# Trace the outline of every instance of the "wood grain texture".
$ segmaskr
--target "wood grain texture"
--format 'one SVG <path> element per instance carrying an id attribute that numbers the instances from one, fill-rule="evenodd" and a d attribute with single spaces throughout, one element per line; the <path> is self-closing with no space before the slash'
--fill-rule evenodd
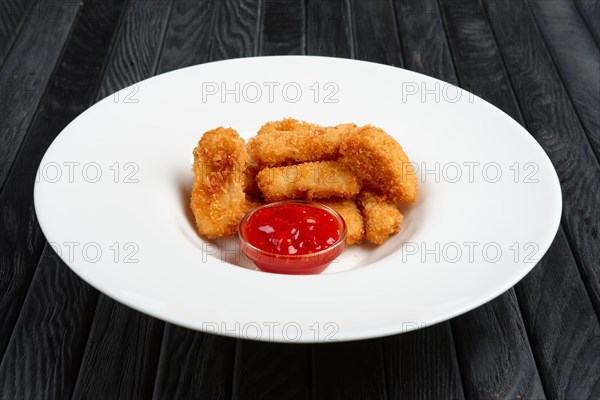
<path id="1" fill-rule="evenodd" d="M 173 2 L 172 0 L 154 0 L 150 1 L 136 0 L 131 0 L 131 4 L 128 9 L 110 60 L 98 96 L 99 100 L 121 89 L 154 75 L 159 61 L 167 23 Z"/>
<path id="2" fill-rule="evenodd" d="M 516 292 L 521 306 L 521 310 L 545 390 L 550 399 L 587 399 L 600 398 L 600 327 L 589 298 L 584 295 L 585 291 L 563 230 L 558 231 L 557 238 L 547 254 L 528 276 L 516 286 Z"/>
<path id="3" fill-rule="evenodd" d="M 101 294 L 97 307 L 73 395 L 77 399 L 120 399 L 124 400 L 147 399 L 152 395 L 162 336 L 163 322 L 133 310 Z"/>
<path id="4" fill-rule="evenodd" d="M 436 0 L 424 0 L 416 2 L 412 0 L 396 0 L 395 9 L 403 52 L 405 68 L 437 78 L 456 85 L 458 83 L 439 10 Z"/>
<path id="5" fill-rule="evenodd" d="M 62 129 L 93 102 L 103 71 L 105 60 L 109 52 L 113 34 L 122 8 L 122 1 L 99 2 L 95 0 L 87 3 L 78 18 L 67 46 L 42 100 L 38 111 L 16 160 L 13 169 L 0 193 L 1 212 L 0 217 L 0 312 L 3 322 L 0 326 L 0 359 L 5 350 L 28 289 L 44 244 L 44 239 L 34 213 L 32 196 L 37 167 L 49 145 Z M 21 349 L 33 358 L 38 355 L 28 353 L 36 348 Z M 34 319 L 33 312 L 25 307 L 24 311 Z M 34 333 L 17 331 L 21 335 Z"/>
<path id="6" fill-rule="evenodd" d="M 247 340 L 238 340 L 235 365 L 233 387 L 233 399 L 311 399 L 311 345 L 301 344 L 290 344 L 255 342 Z"/>
<path id="7" fill-rule="evenodd" d="M 218 0 L 175 0 L 166 31 L 165 41 L 158 66 L 157 73 L 164 73 L 172 70 L 206 62 L 209 57 L 211 38 L 216 18 L 215 17 L 218 7 L 222 3 Z"/>
<path id="8" fill-rule="evenodd" d="M 202 399 L 202 398 L 219 400 L 231 398 L 232 385 L 236 340 L 229 338 L 197 332 L 167 323 L 165 327 L 158 370 L 155 382 L 153 400 Z"/>
<path id="9" fill-rule="evenodd" d="M 99 399 L 146 399 L 152 395 L 164 326 L 163 322 L 133 310 L 103 295 L 100 295 L 74 392 L 74 398 Z M 101 98 L 119 89 L 151 76 L 156 72 L 172 1 L 139 1 L 135 0 L 128 7 L 100 88 L 98 97 Z"/>
<path id="10" fill-rule="evenodd" d="M 252 0 L 219 0 L 220 5 L 217 12 L 210 56 L 212 61 L 251 56 L 257 55 L 258 49 L 258 33 L 260 17 L 260 1 Z"/>
<path id="11" fill-rule="evenodd" d="M 387 399 L 385 376 L 380 338 L 363 341 L 317 344 L 313 345 L 313 360 L 312 364 L 313 378 L 313 399 L 317 400 L 322 399 L 326 400 L 343 399 L 368 399 L 372 400 Z"/>
<path id="12" fill-rule="evenodd" d="M 526 22 L 532 18 L 523 2 L 493 1 L 495 11 L 489 14 L 508 71 L 513 82 L 513 86 L 518 97 L 526 124 L 532 134 L 546 151 L 556 168 L 561 183 L 564 203 L 563 216 L 563 224 L 597 313 L 600 316 L 600 240 L 597 233 L 600 228 L 600 189 L 597 184 L 600 180 L 600 168 L 566 92 L 554 67 L 550 56 L 543 46 L 543 41 L 534 24 Z M 506 24 L 506 15 L 511 15 L 515 22 L 510 25 Z M 527 49 L 541 49 L 535 52 L 521 50 L 524 43 Z"/>
<path id="13" fill-rule="evenodd" d="M 13 46 L 0 71 L 0 118 L 1 122 L 0 131 L 0 188 L 3 186 L 34 115 L 55 65 L 61 54 L 63 47 L 76 16 L 79 8 L 78 4 L 66 0 L 58 3 L 53 3 L 52 10 L 44 6 L 40 12 L 29 14 Z"/>
<path id="14" fill-rule="evenodd" d="M 346 0 L 328 0 L 324 1 L 314 0 L 307 0 L 306 47 L 307 55 L 313 55 L 337 57 L 354 58 L 355 53 L 352 40 L 352 26 L 350 16 L 350 9 Z"/>
<path id="15" fill-rule="evenodd" d="M 462 375 L 463 387 L 467 398 L 482 399 L 512 399 L 519 398 L 544 399 L 545 395 L 530 347 L 526 331 L 524 327 L 515 293 L 512 289 L 507 293 L 477 309 L 452 320 L 452 325 L 457 353 Z"/>
<path id="16" fill-rule="evenodd" d="M 393 3 L 391 0 L 374 0 L 366 2 L 359 0 L 351 0 L 351 14 L 354 16 L 353 21 L 353 35 L 356 46 L 356 58 L 358 59 L 381 63 L 396 66 L 403 66 L 402 51 L 397 29 Z"/>
<path id="17" fill-rule="evenodd" d="M 89 328 L 91 323 L 98 294 L 92 287 L 82 282 L 56 255 L 49 245 L 46 245 L 11 340 L 0 366 L 0 399 L 66 399 L 71 397 Z"/>
<path id="18" fill-rule="evenodd" d="M 594 38 L 596 45 L 600 46 L 600 24 L 599 20 L 600 16 L 600 3 L 596 0 L 574 0 L 576 6 L 581 16 L 586 23 L 587 27 Z"/>
<path id="19" fill-rule="evenodd" d="M 597 158 L 600 159 L 600 49 L 592 36 L 573 1 L 543 0 L 526 0 L 529 4 L 535 19 L 557 66 L 561 77 L 578 115 L 591 142 Z M 600 18 L 600 14 L 596 14 L 594 20 L 597 25 Z M 596 266 L 600 265 L 599 257 L 595 257 Z M 589 263 L 590 259 L 583 262 Z"/>
<path id="20" fill-rule="evenodd" d="M 465 393 L 468 398 L 499 398 L 521 396 L 527 398 L 544 398 L 544 393 L 513 289 L 493 301 L 452 321 L 453 330 Z M 481 5 L 476 1 L 464 1 L 440 0 L 440 7 L 460 84 L 500 108 L 518 121 L 523 121 L 493 35 Z"/>
<path id="21" fill-rule="evenodd" d="M 304 8 L 305 4 L 303 1 L 289 0 L 263 0 L 262 19 L 259 44 L 259 54 L 267 56 L 270 55 L 295 55 L 304 54 L 306 50 L 305 19 L 306 10 Z"/>
<path id="22" fill-rule="evenodd" d="M 34 0 L 0 0 L 0 67 L 3 65 L 4 61 L 21 29 L 24 22 L 34 3 Z"/>
<path id="23" fill-rule="evenodd" d="M 481 97 L 494 105 L 518 121 L 523 121 L 507 77 L 491 31 L 481 8 L 476 0 L 457 1 L 453 0 L 439 0 L 440 7 L 457 75 L 461 87 Z"/>
<path id="24" fill-rule="evenodd" d="M 382 339 L 383 355 L 389 399 L 465 399 L 450 324 L 446 322 L 415 331 L 388 337 Z"/>

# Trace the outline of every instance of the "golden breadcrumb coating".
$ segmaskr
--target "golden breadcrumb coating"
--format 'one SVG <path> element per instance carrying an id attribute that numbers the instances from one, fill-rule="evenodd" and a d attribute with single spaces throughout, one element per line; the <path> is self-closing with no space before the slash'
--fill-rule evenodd
<path id="1" fill-rule="evenodd" d="M 206 238 L 228 237 L 236 233 L 238 224 L 246 213 L 255 205 L 249 200 L 244 192 L 244 182 L 243 173 L 249 160 L 244 141 L 233 129 L 220 127 L 205 133 L 194 150 L 194 161 L 193 170 L 195 178 L 191 199 L 191 208 L 194 214 L 199 234 Z"/>
<path id="2" fill-rule="evenodd" d="M 387 200 L 394 203 L 399 201 L 409 203 L 416 202 L 418 185 L 414 169 L 399 143 L 382 129 L 368 125 L 353 130 L 344 136 L 340 148 L 341 160 L 355 172 L 364 188 L 386 197 Z"/>
<path id="3" fill-rule="evenodd" d="M 252 158 L 260 165 L 269 167 L 289 165 L 296 163 L 327 160 L 338 158 L 340 144 L 344 135 L 357 126 L 353 124 L 345 124 L 332 127 L 326 127 L 290 119 L 286 119 L 281 121 L 269 122 L 260 129 L 257 136 L 248 141 L 248 150 Z"/>
<path id="4" fill-rule="evenodd" d="M 345 199 L 341 200 L 330 200 L 322 201 L 322 203 L 330 207 L 340 214 L 346 223 L 347 231 L 346 244 L 351 245 L 360 243 L 363 240 L 365 233 L 363 217 L 360 211 L 352 199 Z"/>
<path id="5" fill-rule="evenodd" d="M 261 127 L 257 133 L 259 135 L 267 133 L 281 132 L 288 133 L 293 132 L 306 133 L 310 133 L 316 130 L 322 129 L 322 126 L 304 121 L 300 121 L 292 118 L 286 118 L 281 120 L 275 121 L 270 121 L 266 123 Z"/>
<path id="6" fill-rule="evenodd" d="M 400 225 L 403 219 L 403 216 L 394 204 L 387 201 L 384 197 L 368 192 L 361 192 L 357 197 L 357 203 L 361 209 L 364 220 L 366 235 L 366 239 L 373 244 L 382 245 L 389 237 L 389 236 L 400 231 Z"/>
<path id="7" fill-rule="evenodd" d="M 319 162 L 312 162 L 282 167 L 264 168 L 256 176 L 257 183 L 265 199 L 269 202 L 290 199 L 325 199 L 333 197 L 349 198 L 358 193 L 360 189 L 357 178 L 351 170 L 343 164 L 333 161 L 323 161 Z"/>

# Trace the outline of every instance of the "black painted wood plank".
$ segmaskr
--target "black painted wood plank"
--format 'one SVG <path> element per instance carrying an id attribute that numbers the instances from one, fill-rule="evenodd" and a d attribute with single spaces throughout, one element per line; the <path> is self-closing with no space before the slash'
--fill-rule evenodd
<path id="1" fill-rule="evenodd" d="M 157 73 L 163 73 L 176 69 L 206 62 L 209 57 L 211 38 L 215 22 L 215 15 L 221 2 L 217 0 L 175 0 L 168 25 L 163 49 L 158 67 Z"/>
<path id="2" fill-rule="evenodd" d="M 374 400 L 387 398 L 384 366 L 382 359 L 381 339 L 373 340 L 319 344 L 313 345 L 313 399 L 331 400 L 336 399 L 370 399 Z"/>
<path id="3" fill-rule="evenodd" d="M 544 398 L 544 392 L 531 350 L 514 291 L 512 289 L 495 300 L 479 308 L 452 321 L 453 330 L 465 393 L 468 397 L 480 398 L 513 397 L 518 395 L 528 398 Z M 522 122 L 522 117 L 491 30 L 480 4 L 476 1 L 457 2 L 450 0 L 440 0 L 441 11 L 460 84 L 476 94 L 494 104 L 517 120 Z"/>
<path id="4" fill-rule="evenodd" d="M 286 344 L 276 343 L 265 343 L 248 340 L 238 340 L 235 360 L 234 377 L 232 392 L 234 399 L 309 399 L 311 392 L 311 345 L 290 343 Z M 261 23 L 260 24 L 259 55 L 297 54 L 304 51 L 304 32 L 305 22 L 302 2 L 276 1 L 268 0 L 263 3 Z"/>
<path id="5" fill-rule="evenodd" d="M 597 45 L 600 46 L 600 3 L 596 0 L 574 0 L 578 10 L 585 21 L 587 27 L 594 38 Z"/>
<path id="6" fill-rule="evenodd" d="M 201 62 L 225 58 L 253 55 L 256 50 L 256 36 L 259 10 L 248 3 L 241 4 L 217 1 L 213 3 L 198 3 L 176 2 L 171 15 L 159 70 L 181 68 Z M 166 323 L 165 327 L 162 348 L 154 390 L 154 399 L 169 399 L 206 398 L 225 399 L 231 397 L 236 340 L 193 331 Z M 195 51 L 179 51 L 185 48 L 188 34 L 195 38 Z M 226 24 L 217 28 L 216 24 Z M 213 21 L 212 25 L 205 22 Z M 219 15 L 215 22 L 215 15 Z"/>
<path id="7" fill-rule="evenodd" d="M 460 399 L 464 397 L 459 369 L 449 321 L 440 324 L 415 331 L 382 339 L 383 352 L 388 396 L 392 399 Z M 401 44 L 391 39 L 392 52 L 403 51 L 404 66 L 400 57 L 395 62 L 378 52 L 371 52 L 369 41 L 374 38 L 366 32 L 362 35 L 360 29 L 356 30 L 357 49 L 365 55 L 364 59 L 396 64 L 412 70 L 452 82 L 457 82 L 439 13 L 435 1 L 431 0 L 416 2 L 403 0 L 395 3 L 391 11 L 385 3 L 380 3 L 380 11 L 395 12 Z M 358 16 L 365 12 L 355 8 L 352 15 Z M 389 30 L 389 26 L 377 28 L 389 31 L 387 35 L 397 35 Z M 386 24 L 396 25 L 395 21 L 386 18 Z M 381 18 L 372 18 L 374 23 Z M 354 17 L 358 25 L 358 17 Z"/>
<path id="8" fill-rule="evenodd" d="M 73 395 L 77 399 L 147 399 L 152 395 L 157 363 L 161 345 L 163 325 L 162 321 L 147 316 L 118 303 L 101 294 L 98 304 Z"/>
<path id="9" fill-rule="evenodd" d="M 257 55 L 258 49 L 258 38 L 260 14 L 260 1 L 252 0 L 219 0 L 220 5 L 217 11 L 210 56 L 212 61 L 251 56 Z"/>
<path id="10" fill-rule="evenodd" d="M 382 339 L 383 351 L 383 356 L 386 368 L 386 381 L 390 399 L 463 399 L 464 395 L 461 380 L 450 324 L 446 322 L 414 331 Z"/>
<path id="11" fill-rule="evenodd" d="M 306 38 L 305 33 L 305 5 L 303 1 L 291 0 L 263 0 L 262 19 L 259 47 L 259 55 L 297 55 L 305 53 Z"/>
<path id="12" fill-rule="evenodd" d="M 475 310 L 452 320 L 452 324 L 466 398 L 483 399 L 491 398 L 510 399 L 519 398 L 544 399 L 545 395 L 538 372 L 535 365 L 515 294 L 512 289 L 502 296 Z"/>
<path id="13" fill-rule="evenodd" d="M 79 9 L 79 4 L 67 1 L 54 3 L 52 8 L 43 7 L 40 12 L 29 14 L 13 46 L 0 71 L 0 129 L 0 188 L 4 185 L 9 171 L 16 157 L 35 112 L 38 107 L 49 79 L 62 52 L 63 47 Z"/>
<path id="14" fill-rule="evenodd" d="M 396 0 L 395 9 L 403 52 L 405 68 L 437 78 L 456 85 L 458 84 L 442 20 L 436 0 L 424 0 L 417 2 L 410 0 Z"/>
<path id="15" fill-rule="evenodd" d="M 203 398 L 212 399 L 227 399 L 231 398 L 232 383 L 236 341 L 235 339 L 197 332 L 167 323 L 165 327 L 159 364 L 154 390 L 153 399 L 158 400 L 197 399 Z"/>
<path id="16" fill-rule="evenodd" d="M 398 34 L 394 10 L 394 6 L 391 0 L 373 0 L 369 1 L 355 0 L 351 0 L 351 13 L 353 16 L 354 29 L 353 34 L 356 45 L 356 58 L 363 60 L 381 63 L 396 66 L 403 66 L 402 51 Z"/>
<path id="17" fill-rule="evenodd" d="M 0 67 L 3 65 L 4 61 L 21 29 L 24 22 L 34 3 L 34 0 L 2 0 L 0 3 Z"/>
<path id="18" fill-rule="evenodd" d="M 311 395 L 311 345 L 304 344 L 255 342 L 247 340 L 238 340 L 235 363 L 233 387 L 233 399 L 309 399 Z"/>
<path id="19" fill-rule="evenodd" d="M 0 366 L 0 399 L 54 399 L 58 400 L 70 398 L 72 393 L 97 299 L 97 292 L 90 286 L 84 283 L 58 258 L 49 245 L 46 245 L 9 345 Z"/>
<path id="20" fill-rule="evenodd" d="M 591 142 L 597 158 L 600 159 L 600 49 L 592 36 L 573 1 L 551 0 L 528 0 L 531 9 L 536 21 L 557 66 L 563 81 L 579 117 Z M 597 25 L 600 18 L 598 13 L 593 19 Z"/>
<path id="21" fill-rule="evenodd" d="M 578 244 L 573 247 L 576 257 L 581 247 L 598 246 L 589 230 L 581 234 L 581 226 L 585 226 L 585 218 L 600 219 L 597 205 L 600 200 L 597 186 L 593 183 L 600 181 L 600 174 L 595 158 L 550 57 L 524 3 L 510 0 L 498 1 L 485 1 L 486 9 L 528 128 L 545 150 L 555 165 L 562 187 L 564 203 L 563 226 Z M 598 322 L 573 258 L 562 228 L 550 251 L 536 268 L 516 288 L 540 373 L 549 396 L 553 398 L 579 398 L 597 386 L 598 374 L 588 374 L 600 368 L 600 356 L 598 352 Z M 597 264 L 590 271 L 582 265 L 588 284 L 598 280 Z M 597 287 L 590 287 L 590 293 L 598 293 Z M 584 260 L 595 256 L 577 256 Z M 597 274 L 591 280 L 588 274 Z M 583 351 L 591 357 L 581 356 Z M 585 320 L 585 328 L 580 330 Z"/>
<path id="22" fill-rule="evenodd" d="M 487 383 L 482 384 L 480 376 L 474 380 L 468 369 L 464 377 L 467 394 L 476 398 L 487 398 L 504 391 L 498 388 L 505 387 L 504 393 L 511 393 L 510 385 L 514 385 L 526 393 L 529 382 L 523 382 L 513 378 L 522 373 L 529 379 L 536 374 L 523 325 L 518 316 L 518 311 L 513 314 L 505 312 L 499 316 L 497 323 L 482 327 L 484 338 L 479 337 L 481 348 L 495 349 L 498 343 L 503 343 L 512 350 L 506 352 L 494 350 L 487 353 L 469 352 L 465 350 L 469 343 L 469 338 L 462 335 L 463 330 L 468 330 L 471 325 L 481 320 L 487 320 L 501 309 L 514 304 L 512 293 L 466 315 L 462 320 L 455 320 L 452 325 L 458 325 L 456 341 L 461 349 L 462 365 L 469 367 L 475 364 L 482 373 L 491 376 L 497 373 L 498 381 L 486 387 L 486 391 L 480 392 L 474 390 L 473 383 L 480 384 L 485 387 Z M 458 84 L 445 34 L 441 31 L 442 25 L 438 6 L 434 1 L 420 2 L 401 1 L 397 6 L 398 17 L 406 63 L 406 68 L 430 75 L 454 84 Z M 449 390 L 445 391 L 444 376 L 436 375 L 433 370 L 424 375 L 437 377 L 436 385 L 421 385 L 419 393 L 413 393 L 416 389 L 412 387 L 400 387 L 404 396 L 410 389 L 410 398 L 418 396 L 440 398 L 459 398 L 464 396 L 460 380 L 459 371 L 454 367 L 454 375 L 449 377 L 450 387 L 455 389 L 454 393 Z M 452 340 L 452 334 L 449 329 L 440 325 L 443 342 L 447 350 L 441 354 L 432 343 L 420 340 L 429 346 L 411 357 L 422 364 L 421 368 L 431 368 L 430 357 L 445 365 L 453 365 L 453 347 L 447 342 Z M 478 43 L 469 43 L 471 50 L 463 50 L 472 57 L 477 57 L 480 51 L 485 54 L 487 49 L 477 48 Z M 496 364 L 507 365 L 511 359 L 520 360 L 521 364 L 513 368 L 496 368 Z M 500 326 L 507 323 L 514 326 L 518 335 L 499 330 Z M 410 333 L 417 337 L 421 334 L 426 335 L 434 327 Z M 488 92 L 486 85 L 481 81 L 477 81 L 472 85 Z M 488 65 L 489 61 L 477 59 L 472 65 Z M 534 394 L 539 396 L 540 386 L 536 381 Z M 419 382 L 420 375 L 411 379 Z M 431 394 L 436 388 L 438 393 Z M 400 340 L 408 340 L 401 336 Z M 478 74 L 476 69 L 472 74 Z"/>
<path id="23" fill-rule="evenodd" d="M 585 291 L 563 230 L 561 228 L 553 245 L 547 254 L 528 276 L 516 286 L 516 290 L 524 320 L 545 390 L 550 399 L 591 399 L 600 397 L 600 327 L 589 298 L 585 295 Z"/>
<path id="24" fill-rule="evenodd" d="M 354 398 L 387 399 L 387 391 L 381 338 L 362 341 L 318 344 L 312 345 L 312 399 L 341 399 Z M 397 37 L 392 11 L 390 3 L 381 3 L 369 13 L 371 20 L 382 18 L 386 8 L 390 14 L 378 27 L 370 27 L 359 21 L 360 38 L 355 35 L 357 17 L 362 19 L 363 15 L 353 15 L 353 8 L 349 1 L 325 1 L 319 2 L 309 0 L 307 6 L 307 52 L 312 55 L 344 57 L 355 57 L 359 47 L 363 59 L 376 58 L 381 61 L 403 63 L 398 43 L 390 42 L 389 48 L 383 48 L 379 45 L 373 51 L 367 47 L 374 42 L 367 34 L 376 32 L 379 39 L 384 31 Z M 355 4 L 357 11 L 366 12 L 363 4 Z"/>
<path id="25" fill-rule="evenodd" d="M 0 359 L 4 353 L 22 305 L 24 312 L 34 313 L 23 303 L 44 244 L 44 239 L 35 217 L 32 194 L 38 165 L 44 153 L 52 141 L 64 127 L 93 102 L 97 85 L 103 73 L 105 60 L 110 49 L 112 35 L 122 8 L 122 2 L 90 0 L 82 9 L 64 53 L 53 76 L 14 165 L 13 169 L 0 193 L 1 212 L 0 217 L 0 309 L 3 322 L 0 326 Z M 23 349 L 28 356 L 34 357 L 35 347 Z M 15 335 L 31 335 L 34 333 L 17 329 Z M 32 347 L 40 343 L 32 341 Z M 42 274 L 37 280 L 47 276 Z M 44 260 L 52 260 L 50 256 Z"/>
<path id="26" fill-rule="evenodd" d="M 352 28 L 349 5 L 347 0 L 328 0 L 324 1 L 316 0 L 307 0 L 306 47 L 307 54 L 312 55 L 338 57 L 353 58 L 355 53 L 352 40 Z"/>
<path id="27" fill-rule="evenodd" d="M 192 398 L 231 399 L 236 340 L 190 330 L 166 322 L 164 331 L 162 347 L 155 382 L 153 398 L 158 400 L 187 399 Z M 175 1 L 167 30 L 163 52 L 158 72 L 190 66 L 210 59 L 211 38 L 214 30 L 214 17 L 222 5 L 220 1 L 208 2 L 199 2 Z M 238 54 L 251 53 L 253 44 L 249 42 L 236 42 L 247 47 L 238 50 Z M 188 37 L 194 37 L 193 49 L 189 48 Z M 229 47 L 230 54 L 235 52 Z M 234 19 L 227 23 L 235 23 Z M 212 24 L 206 23 L 213 20 Z"/>
<path id="28" fill-rule="evenodd" d="M 486 100 L 494 105 L 518 121 L 522 121 L 519 109 L 505 72 L 502 61 L 489 26 L 477 1 L 469 0 L 459 2 L 452 0 L 439 0 L 445 26 L 457 75 L 459 76 L 460 86 Z"/>
<path id="29" fill-rule="evenodd" d="M 173 2 L 173 0 L 154 0 L 150 1 L 136 0 L 131 0 L 131 5 L 128 10 L 110 61 L 107 68 L 98 96 L 99 100 L 121 89 L 154 75 L 158 64 L 166 27 Z"/>
<path id="30" fill-rule="evenodd" d="M 129 308 L 111 299 L 104 295 L 100 295 L 74 392 L 74 398 L 121 399 L 146 399 L 152 395 L 164 326 L 163 322 Z M 127 10 L 99 91 L 99 98 L 153 75 L 156 71 L 172 2 L 162 0 L 149 2 L 134 0 Z"/>
<path id="31" fill-rule="evenodd" d="M 449 322 L 444 322 L 437 325 L 383 340 L 384 358 L 388 366 L 387 373 L 388 392 L 391 398 L 401 399 L 405 398 L 416 399 L 420 398 L 453 399 L 462 399 L 464 395 L 451 326 Z M 438 6 L 435 0 L 426 0 L 418 2 L 407 0 L 396 1 L 395 8 L 403 51 L 405 68 L 441 79 L 449 83 L 458 84 Z"/>
<path id="32" fill-rule="evenodd" d="M 489 14 L 509 72 L 514 83 L 515 90 L 519 98 L 526 122 L 532 134 L 541 144 L 555 165 L 561 183 L 564 202 L 563 223 L 586 284 L 597 312 L 600 316 L 600 241 L 597 236 L 600 225 L 600 188 L 596 185 L 600 180 L 600 169 L 569 99 L 552 64 L 550 55 L 544 51 L 528 52 L 520 51 L 514 42 L 517 37 L 531 48 L 543 48 L 543 42 L 534 25 L 525 23 L 528 17 L 528 10 L 522 2 L 494 1 L 495 13 Z M 505 26 L 501 13 L 519 18 L 512 27 Z"/>

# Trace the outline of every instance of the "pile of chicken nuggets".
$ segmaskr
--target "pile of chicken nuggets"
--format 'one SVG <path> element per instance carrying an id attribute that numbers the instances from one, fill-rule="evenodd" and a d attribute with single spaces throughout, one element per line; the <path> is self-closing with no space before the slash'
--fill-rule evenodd
<path id="1" fill-rule="evenodd" d="M 403 217 L 397 207 L 397 203 L 412 203 L 416 201 L 418 186 L 414 169 L 399 143 L 382 129 L 368 125 L 359 127 L 351 123 L 328 127 L 292 119 L 286 119 L 264 124 L 255 136 L 246 143 L 234 129 L 221 127 L 205 133 L 194 150 L 194 183 L 191 199 L 191 206 L 200 235 L 208 239 L 233 236 L 237 231 L 237 226 L 245 214 L 261 203 L 292 199 L 303 199 L 321 202 L 337 211 L 345 220 L 347 227 L 347 245 L 353 245 L 365 240 L 378 245 L 384 243 L 389 236 L 399 231 Z"/>

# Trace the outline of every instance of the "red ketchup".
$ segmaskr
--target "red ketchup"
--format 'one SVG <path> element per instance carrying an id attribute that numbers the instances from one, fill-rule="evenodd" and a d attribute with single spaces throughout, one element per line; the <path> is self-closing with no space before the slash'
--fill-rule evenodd
<path id="1" fill-rule="evenodd" d="M 325 269 L 329 263 L 339 255 L 345 248 L 345 224 L 339 215 L 333 213 L 327 208 L 316 203 L 292 201 L 288 202 L 275 203 L 260 207 L 249 214 L 241 223 L 240 230 L 244 254 L 249 258 L 263 271 L 290 274 L 311 274 L 318 273 Z"/>

